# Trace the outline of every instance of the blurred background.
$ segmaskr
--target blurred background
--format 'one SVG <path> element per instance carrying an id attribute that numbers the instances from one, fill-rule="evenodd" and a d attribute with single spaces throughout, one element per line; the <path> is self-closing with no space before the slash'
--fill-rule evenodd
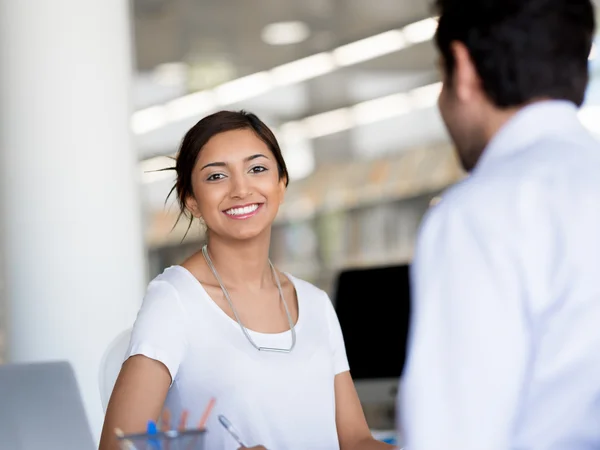
<path id="1" fill-rule="evenodd" d="M 410 260 L 415 234 L 423 213 L 439 192 L 462 177 L 435 105 L 440 87 L 435 48 L 431 40 L 436 26 L 429 0 L 308 0 L 300 2 L 289 0 L 220 0 L 197 2 L 189 0 L 141 0 L 134 2 L 137 71 L 134 86 L 135 107 L 132 123 L 142 172 L 173 165 L 167 156 L 174 155 L 183 133 L 203 115 L 222 108 L 247 110 L 255 113 L 276 130 L 293 178 L 272 239 L 273 260 L 281 267 L 328 290 L 341 267 L 396 263 Z M 152 276 L 197 250 L 202 239 L 202 230 L 195 231 L 180 243 L 188 223 L 184 221 L 170 234 L 178 209 L 164 201 L 173 182 L 172 173 L 143 173 L 143 204 Z M 592 82 L 588 104 L 600 99 Z M 600 116 L 592 113 L 587 122 L 600 128 Z"/>
<path id="2" fill-rule="evenodd" d="M 79 297 L 91 317 L 98 315 L 104 300 L 111 304 L 97 348 L 102 349 L 118 331 L 133 320 L 147 281 L 200 248 L 204 235 L 196 225 L 183 240 L 187 225 L 184 219 L 172 230 L 179 212 L 173 201 L 165 201 L 174 180 L 171 172 L 154 172 L 172 165 L 182 135 L 203 116 L 221 109 L 251 110 L 273 128 L 282 146 L 292 180 L 272 236 L 272 261 L 282 269 L 311 282 L 334 295 L 336 277 L 342 269 L 410 263 L 416 234 L 422 216 L 443 190 L 463 177 L 435 105 L 441 85 L 433 39 L 436 23 L 428 0 L 134 0 L 127 9 L 125 2 L 57 0 L 52 8 L 30 1 L 28 6 L 15 6 L 12 0 L 1 0 L 2 79 L 4 135 L 2 142 L 4 184 L 5 274 L 2 280 L 10 287 L 0 302 L 0 360 L 9 356 L 15 361 L 66 357 L 75 361 L 88 408 L 98 359 L 93 351 L 44 349 L 9 341 L 23 339 L 22 326 L 30 336 L 38 332 L 24 317 L 43 302 L 44 293 L 50 291 L 45 311 L 52 310 L 52 295 L 62 298 L 69 289 L 54 292 L 31 274 L 27 285 L 27 271 L 52 272 L 53 280 L 67 279 L 59 271 L 70 270 L 83 280 L 87 276 L 78 265 L 78 252 L 104 228 L 122 237 L 116 244 L 108 241 L 82 256 L 96 262 L 90 270 L 103 277 L 105 265 L 123 266 L 137 286 L 126 292 L 132 307 L 121 307 L 124 291 L 105 291 L 95 303 Z M 594 133 L 600 133 L 600 39 L 590 55 L 591 81 L 581 119 Z M 69 222 L 42 222 L 59 213 L 44 210 L 45 196 L 58 191 L 39 188 L 49 170 L 55 183 L 67 177 L 70 183 L 52 202 L 72 207 L 71 217 L 87 217 L 90 221 L 75 221 L 90 233 L 73 232 Z M 36 317 L 36 324 L 46 323 L 39 332 L 54 336 L 60 334 L 69 311 L 58 317 Z M 126 129 L 130 139 L 103 127 L 99 135 L 118 136 L 108 142 L 84 130 L 92 121 Z M 30 113 L 22 111 L 25 99 L 35 118 L 22 140 L 10 131 Z M 105 194 L 93 199 L 103 214 L 90 213 L 85 187 Z M 44 163 L 37 172 L 18 174 L 19 167 L 38 167 L 19 155 L 31 151 L 28 157 Z M 30 214 L 22 212 L 38 180 L 35 198 L 39 207 Z M 120 107 L 103 94 L 106 85 L 124 96 Z M 112 76 L 112 66 L 135 67 L 129 78 Z M 123 260 L 117 251 L 130 246 L 143 256 Z M 77 145 L 65 134 L 74 129 L 83 130 Z M 123 321 L 109 319 L 123 308 Z M 52 232 L 62 226 L 66 231 L 58 237 Z M 37 108 L 45 114 L 44 120 L 36 116 Z M 28 260 L 17 258 L 25 251 Z M 43 128 L 46 121 L 55 127 Z"/>

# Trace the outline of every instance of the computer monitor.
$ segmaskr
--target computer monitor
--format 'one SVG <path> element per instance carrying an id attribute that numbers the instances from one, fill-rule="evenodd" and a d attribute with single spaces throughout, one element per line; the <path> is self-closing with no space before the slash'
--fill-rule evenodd
<path id="1" fill-rule="evenodd" d="M 0 366 L 0 449 L 13 450 L 91 450 L 97 448 L 93 439 L 73 370 L 67 362 L 48 362 L 50 363 L 18 364 Z"/>
<path id="2" fill-rule="evenodd" d="M 345 270 L 339 274 L 334 299 L 334 303 L 344 338 L 350 369 L 360 398 L 364 408 L 381 406 L 393 412 L 399 379 L 402 373 L 405 361 L 410 312 L 410 296 L 409 265 L 392 266 Z"/>

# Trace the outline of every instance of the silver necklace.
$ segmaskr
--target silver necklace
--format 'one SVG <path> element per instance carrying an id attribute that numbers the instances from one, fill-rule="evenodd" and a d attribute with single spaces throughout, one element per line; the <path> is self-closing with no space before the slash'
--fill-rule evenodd
<path id="1" fill-rule="evenodd" d="M 294 325 L 288 308 L 284 298 L 282 287 L 277 272 L 269 259 L 269 265 L 276 283 L 281 301 L 283 304 L 290 328 L 292 341 L 290 348 L 286 349 L 258 346 L 251 337 L 247 329 L 242 323 L 229 295 L 208 253 L 207 245 L 202 246 L 202 253 L 206 262 L 220 286 L 223 293 L 233 313 L 236 320 L 245 336 L 252 346 L 259 351 L 265 351 L 285 353 L 290 353 L 295 346 L 296 340 L 295 326 Z"/>

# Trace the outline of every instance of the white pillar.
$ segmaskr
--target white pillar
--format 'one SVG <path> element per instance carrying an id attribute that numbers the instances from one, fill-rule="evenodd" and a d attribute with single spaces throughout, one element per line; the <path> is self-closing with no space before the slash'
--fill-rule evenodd
<path id="1" fill-rule="evenodd" d="M 129 127 L 130 108 L 131 44 L 128 1 L 124 0 L 0 0 L 0 128 L 1 248 L 6 283 L 9 362 L 68 360 L 74 365 L 94 435 L 98 437 L 103 417 L 98 390 L 98 367 L 101 356 L 109 342 L 121 331 L 131 325 L 143 294 L 145 279 L 145 267 L 136 163 Z"/>

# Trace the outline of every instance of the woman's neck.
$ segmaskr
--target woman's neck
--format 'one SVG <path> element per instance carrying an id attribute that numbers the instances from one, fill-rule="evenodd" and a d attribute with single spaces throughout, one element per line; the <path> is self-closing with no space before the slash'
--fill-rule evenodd
<path id="1" fill-rule="evenodd" d="M 225 286 L 234 289 L 242 286 L 246 289 L 258 290 L 273 283 L 272 273 L 269 264 L 270 233 L 266 233 L 254 239 L 246 241 L 221 240 L 218 236 L 211 237 L 208 242 L 208 252 L 211 260 Z"/>

